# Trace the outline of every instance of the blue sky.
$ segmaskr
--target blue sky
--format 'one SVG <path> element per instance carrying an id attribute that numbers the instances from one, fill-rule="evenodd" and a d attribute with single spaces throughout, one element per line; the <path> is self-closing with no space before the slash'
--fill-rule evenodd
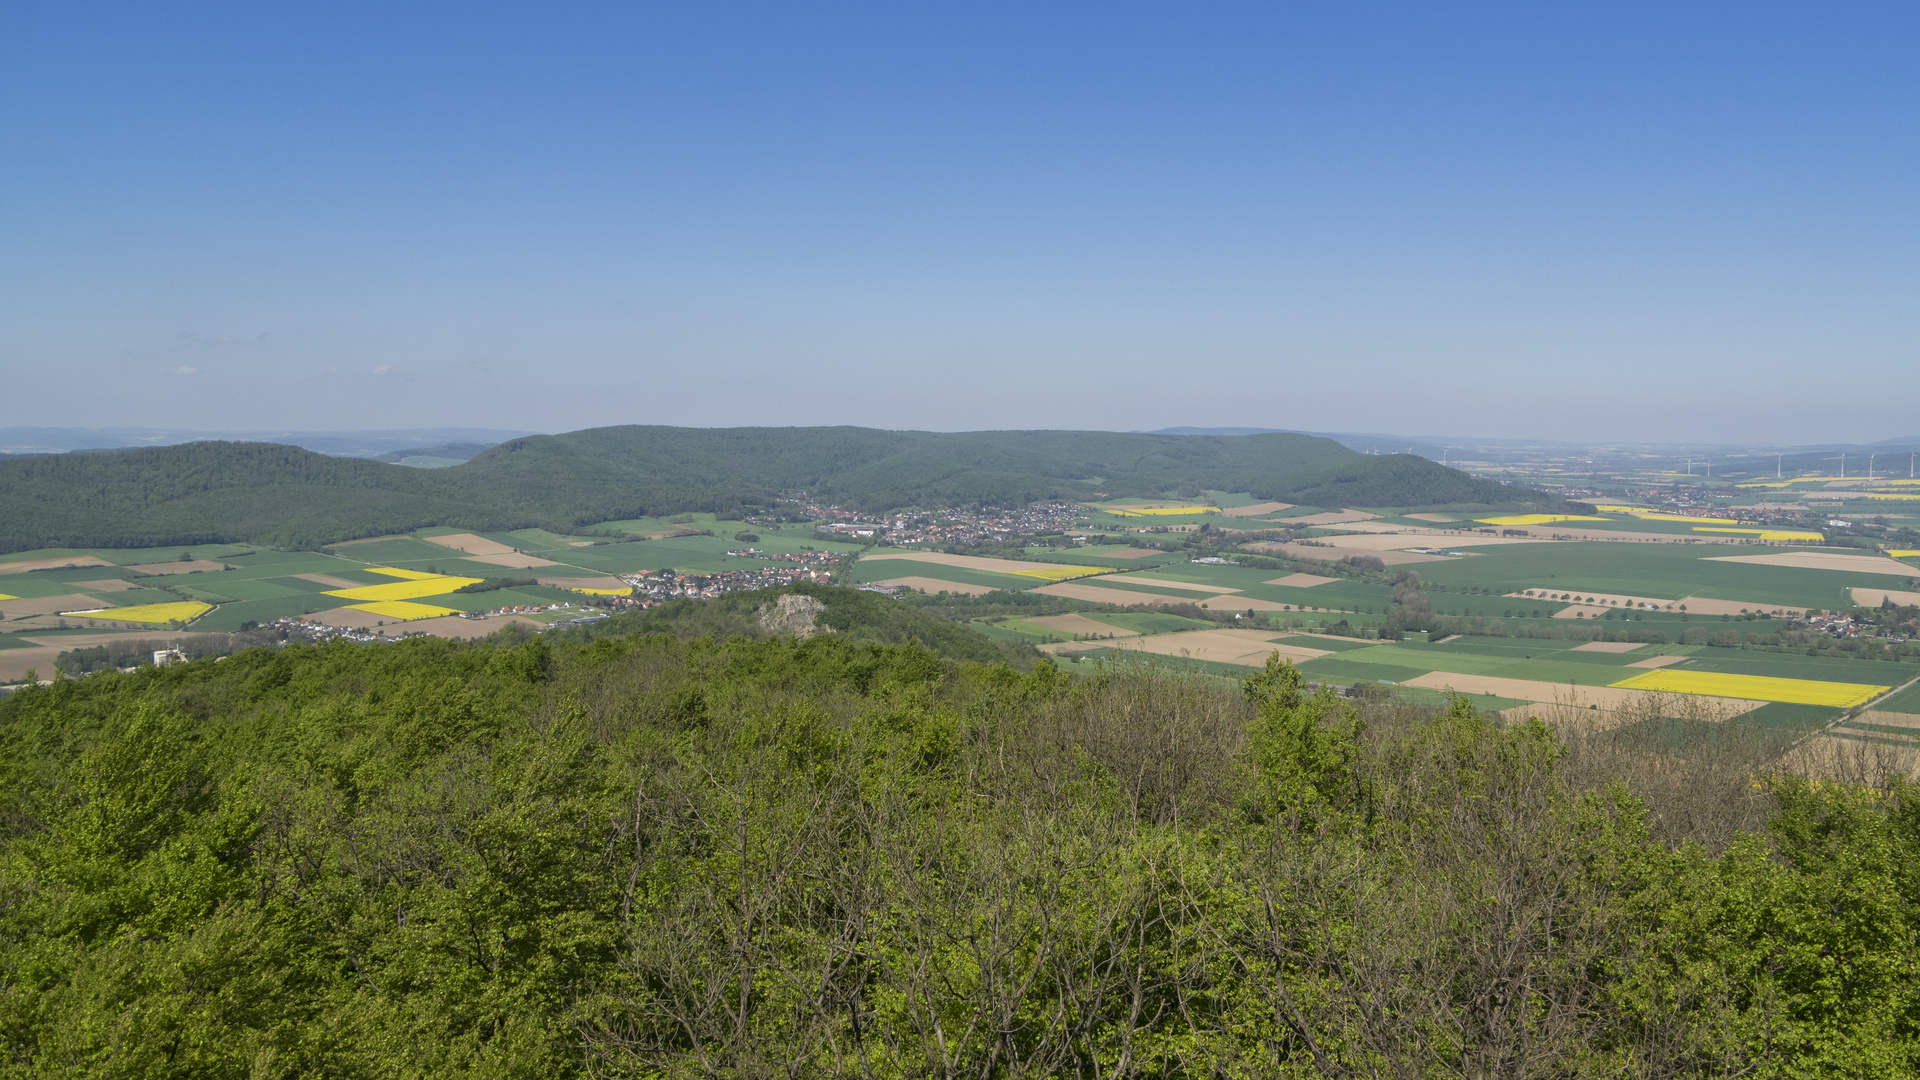
<path id="1" fill-rule="evenodd" d="M 551 430 L 631 422 L 703 425 L 848 423 L 917 428 L 1251 426 L 1621 440 L 1866 441 L 1920 430 L 1920 9 L 1912 5 L 1462 4 L 236 4 L 96 5 L 14 1 L 0 18 L 0 425 L 364 428 L 466 425 Z"/>

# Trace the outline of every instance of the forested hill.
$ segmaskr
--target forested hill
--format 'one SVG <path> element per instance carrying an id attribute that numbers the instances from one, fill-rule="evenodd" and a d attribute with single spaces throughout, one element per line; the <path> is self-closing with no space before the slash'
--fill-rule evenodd
<path id="1" fill-rule="evenodd" d="M 1029 674 L 833 633 L 804 641 L 637 636 L 558 641 L 299 645 L 54 682 L 0 700 L 0 1077 L 234 1078 L 1097 1077 L 1124 1080 L 1248 1077 L 1913 1077 L 1920 1066 L 1920 820 L 1912 785 L 1815 784 L 1769 773 L 1739 737 L 1675 727 L 1562 741 L 1538 723 L 1502 724 L 1459 697 L 1447 713 L 1310 694 L 1279 660 L 1241 686 L 1167 665 L 1121 665 L 1083 681 L 1040 663 Z"/>
<path id="2" fill-rule="evenodd" d="M 843 427 L 701 429 L 625 426 L 511 440 L 457 466 L 429 471 L 320 455 L 278 444 L 203 442 L 168 447 L 0 461 L 0 551 L 60 546 L 137 546 L 248 540 L 295 547 L 440 524 L 490 530 L 536 526 L 572 528 L 608 520 L 693 511 L 739 513 L 796 489 L 867 511 L 910 505 L 997 504 L 1107 496 L 1198 495 L 1202 489 L 1250 492 L 1261 498 L 1330 506 L 1548 505 L 1547 496 L 1474 478 L 1416 456 L 1363 456 L 1326 439 L 1289 433 L 1230 437 L 1058 431 L 929 433 Z"/>

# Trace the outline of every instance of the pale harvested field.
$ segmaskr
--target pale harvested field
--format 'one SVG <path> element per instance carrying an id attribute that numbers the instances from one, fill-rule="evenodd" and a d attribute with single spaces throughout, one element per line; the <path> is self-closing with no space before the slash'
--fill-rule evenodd
<path id="1" fill-rule="evenodd" d="M 192 560 L 127 566 L 125 569 L 146 575 L 163 576 L 185 574 L 197 572 L 214 572 L 226 569 L 226 565 L 222 562 L 207 560 Z"/>
<path id="2" fill-rule="evenodd" d="M 1594 605 L 1571 605 L 1554 613 L 1549 617 L 1557 619 L 1589 619 L 1602 618 L 1607 611 L 1619 609 L 1604 608 Z"/>
<path id="3" fill-rule="evenodd" d="M 1759 611 L 1803 614 L 1805 609 L 1795 607 L 1787 607 L 1746 600 L 1725 600 L 1692 596 L 1687 596 L 1675 603 L 1686 603 L 1689 614 L 1722 615 L 1737 615 L 1745 611 L 1750 612 Z"/>
<path id="4" fill-rule="evenodd" d="M 536 630 L 543 624 L 523 616 L 511 615 L 478 619 L 464 619 L 457 617 L 443 617 L 411 621 L 403 624 L 405 633 L 425 633 L 433 636 L 452 639 L 468 639 L 484 637 L 509 625 L 520 624 Z"/>
<path id="5" fill-rule="evenodd" d="M 106 606 L 100 598 L 76 593 L 49 597 L 0 600 L 0 616 L 8 620 L 20 619 L 37 615 L 54 615 L 62 611 L 83 610 Z"/>
<path id="6" fill-rule="evenodd" d="M 1022 621 L 1056 632 L 1075 635 L 1109 635 L 1118 638 L 1138 636 L 1135 631 L 1097 621 L 1078 614 L 1026 618 Z"/>
<path id="7" fill-rule="evenodd" d="M 1596 687 L 1445 672 L 1432 672 L 1404 681 L 1401 685 L 1479 695 L 1486 694 L 1544 703 L 1564 703 L 1579 709 L 1594 704 L 1603 710 L 1625 708 L 1644 698 L 1646 691 L 1602 686 Z M 1737 715 L 1764 705 L 1762 701 L 1695 695 L 1687 695 L 1729 710 L 1727 716 Z"/>
<path id="8" fill-rule="evenodd" d="M 1399 532 L 1403 535 L 1428 538 L 1415 546 L 1466 547 L 1478 547 L 1513 544 L 1567 542 L 1554 540 L 1553 532 L 1582 541 L 1609 541 L 1647 543 L 1735 543 L 1745 538 L 1736 535 L 1687 533 L 1670 534 L 1600 530 L 1596 528 L 1572 528 L 1589 522 L 1557 522 L 1546 525 L 1523 527 L 1531 534 L 1526 537 L 1508 537 L 1468 530 L 1482 528 L 1467 522 L 1456 528 L 1416 528 L 1382 521 L 1344 523 L 1341 528 L 1363 532 Z"/>
<path id="9" fill-rule="evenodd" d="M 1409 519 L 1445 524 L 1457 522 L 1460 518 L 1439 514 L 1422 513 L 1404 515 Z"/>
<path id="10" fill-rule="evenodd" d="M 347 589 L 363 587 L 364 583 L 354 582 L 339 578 L 316 573 L 295 575 L 298 579 L 324 585 L 330 588 Z"/>
<path id="11" fill-rule="evenodd" d="M 468 561 L 513 568 L 538 568 L 555 566 L 561 564 L 534 556 L 516 552 L 510 552 L 501 554 L 466 555 Z"/>
<path id="12" fill-rule="evenodd" d="M 1152 605 L 1159 606 L 1192 603 L 1194 598 L 1157 593 L 1137 592 L 1069 582 L 1062 582 L 1042 586 L 1030 591 L 1040 594 L 1058 596 L 1098 603 L 1126 606 L 1131 605 Z"/>
<path id="13" fill-rule="evenodd" d="M 1226 508 L 1221 511 L 1224 517 L 1258 517 L 1292 508 L 1296 504 L 1289 504 L 1281 502 L 1264 502 L 1241 507 Z"/>
<path id="14" fill-rule="evenodd" d="M 1574 647 L 1571 651 L 1606 653 L 1612 653 L 1617 654 L 1631 652 L 1645 647 L 1644 643 L 1626 642 L 1592 641 Z"/>
<path id="15" fill-rule="evenodd" d="M 1378 557 L 1384 565 L 1392 566 L 1440 561 L 1448 561 L 1453 557 L 1419 554 L 1383 548 L 1352 547 L 1348 546 L 1334 547 L 1307 546 L 1291 542 L 1262 542 L 1244 545 L 1246 550 L 1292 557 L 1332 562 L 1355 556 Z M 1357 537 L 1342 537 L 1341 540 L 1369 538 Z"/>
<path id="16" fill-rule="evenodd" d="M 1595 611 L 1623 609 L 1631 603 L 1639 610 L 1645 610 L 1641 605 L 1654 602 L 1660 609 L 1678 611 L 1684 604 L 1688 615 L 1735 615 L 1747 612 L 1776 612 L 1792 614 L 1804 613 L 1802 609 L 1750 600 L 1729 600 L 1688 596 L 1676 600 L 1645 595 L 1611 594 L 1584 591 L 1577 594 L 1581 600 L 1590 599 L 1594 602 L 1578 608 L 1589 617 Z M 1528 597 L 1522 593 L 1509 593 L 1504 596 L 1521 601 L 1571 603 L 1575 601 L 1560 600 L 1561 592 L 1548 590 L 1549 595 Z M 1557 618 L 1574 618 L 1570 609 L 1553 616 Z"/>
<path id="17" fill-rule="evenodd" d="M 420 538 L 429 542 L 473 555 L 503 555 L 516 554 L 516 548 L 469 533 L 457 533 Z"/>
<path id="18" fill-rule="evenodd" d="M 1366 511 L 1344 510 L 1283 519 L 1283 523 L 1290 526 L 1295 525 L 1320 526 L 1355 523 L 1375 520 L 1380 516 Z"/>
<path id="19" fill-rule="evenodd" d="M 1849 555 L 1807 551 L 1790 551 L 1774 554 L 1712 557 L 1712 561 L 1725 561 L 1751 564 L 1878 574 L 1910 577 L 1914 575 L 1914 567 L 1884 556 Z"/>
<path id="20" fill-rule="evenodd" d="M 125 579 L 115 578 L 97 580 L 72 582 L 75 586 L 106 592 L 126 591 L 142 588 L 140 584 Z"/>
<path id="21" fill-rule="evenodd" d="M 1241 595 L 1233 595 L 1207 598 L 1199 601 L 1196 606 L 1209 610 L 1242 611 L 1274 611 L 1289 610 L 1286 604 L 1248 597 Z"/>
<path id="22" fill-rule="evenodd" d="M 1879 710 L 1868 710 L 1855 715 L 1854 720 L 1863 723 L 1905 728 L 1920 729 L 1920 715 Z"/>
<path id="23" fill-rule="evenodd" d="M 136 633 L 76 635 L 45 639 L 23 634 L 24 640 L 35 642 L 35 647 L 0 650 L 0 683 L 19 682 L 31 669 L 41 681 L 52 679 L 55 661 L 61 652 L 77 648 L 130 640 L 149 640 L 161 645 L 198 636 L 194 634 L 149 634 Z"/>
<path id="24" fill-rule="evenodd" d="M 1299 588 L 1309 588 L 1340 580 L 1336 578 L 1304 573 L 1292 573 L 1279 578 L 1267 580 L 1264 584 Z"/>
<path id="25" fill-rule="evenodd" d="M 1853 603 L 1858 606 L 1871 607 L 1879 607 L 1884 599 L 1891 599 L 1894 604 L 1900 606 L 1908 606 L 1920 604 L 1920 592 L 1857 588 L 1852 588 L 1850 592 Z"/>
<path id="26" fill-rule="evenodd" d="M 863 556 L 862 561 L 904 560 L 991 572 L 1014 574 L 1036 570 L 1073 568 L 1062 564 L 957 555 L 938 552 L 883 551 Z"/>
<path id="27" fill-rule="evenodd" d="M 592 577 L 539 577 L 535 579 L 539 584 L 566 589 L 629 589 L 628 583 L 612 576 L 594 576 Z"/>
<path id="28" fill-rule="evenodd" d="M 1102 641 L 1070 641 L 1068 642 L 1042 643 L 1035 646 L 1038 651 L 1052 655 L 1074 654 L 1091 651 L 1096 649 L 1108 647 L 1111 643 Z"/>
<path id="29" fill-rule="evenodd" d="M 1688 657 L 1681 655 L 1655 655 L 1626 665 L 1627 667 L 1641 669 L 1651 669 L 1665 667 L 1685 661 Z"/>
<path id="30" fill-rule="evenodd" d="M 1180 590 L 1220 594 L 1238 593 L 1240 590 L 1220 586 L 1137 576 L 1125 574 L 1104 575 L 1104 580 L 1157 587 L 1162 587 Z"/>
<path id="31" fill-rule="evenodd" d="M 1277 651 L 1284 658 L 1300 662 L 1327 655 L 1326 651 L 1275 642 L 1283 635 L 1265 631 L 1221 629 L 1145 636 L 1105 644 L 1112 648 L 1139 651 L 1153 654 L 1259 667 L 1264 665 L 1268 656 Z"/>
<path id="32" fill-rule="evenodd" d="M 973 596 L 983 595 L 997 590 L 995 586 L 947 581 L 942 579 L 919 576 L 907 576 L 880 581 L 875 584 L 903 586 L 927 593 L 934 594 L 944 591 L 951 593 Z"/>
<path id="33" fill-rule="evenodd" d="M 98 567 L 110 567 L 115 565 L 97 557 L 86 555 L 77 555 L 31 560 L 0 561 L 0 574 L 12 575 L 40 570 Z"/>

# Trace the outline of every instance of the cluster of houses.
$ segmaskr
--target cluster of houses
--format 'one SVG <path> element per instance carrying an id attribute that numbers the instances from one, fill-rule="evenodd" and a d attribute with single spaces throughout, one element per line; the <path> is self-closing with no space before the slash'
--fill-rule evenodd
<path id="1" fill-rule="evenodd" d="M 828 582 L 830 573 L 823 568 L 803 566 L 777 566 L 731 570 L 710 574 L 679 574 L 672 570 L 644 571 L 621 575 L 620 579 L 634 588 L 632 596 L 611 598 L 614 606 L 649 607 L 675 599 L 710 598 L 736 592 L 793 584 L 799 582 Z"/>
<path id="2" fill-rule="evenodd" d="M 1006 541 L 1024 535 L 1067 532 L 1086 518 L 1086 508 L 1070 502 L 1038 503 L 1015 509 L 986 508 L 982 509 L 953 508 L 899 511 L 888 515 L 867 515 L 802 497 L 784 500 L 819 521 L 818 530 L 852 540 L 883 539 L 890 545 L 938 547 L 951 544 L 966 546 Z"/>

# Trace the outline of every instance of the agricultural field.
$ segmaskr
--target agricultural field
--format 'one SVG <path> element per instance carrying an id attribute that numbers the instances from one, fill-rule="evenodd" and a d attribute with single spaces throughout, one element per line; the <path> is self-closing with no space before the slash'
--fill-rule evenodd
<path id="1" fill-rule="evenodd" d="M 319 551 L 284 551 L 238 543 L 137 549 L 51 549 L 0 556 L 0 683 L 16 679 L 29 670 L 50 673 L 52 654 L 62 636 L 148 638 L 163 633 L 231 632 L 289 617 L 397 634 L 424 626 L 425 632 L 454 636 L 489 631 L 497 626 L 450 617 L 517 607 L 536 621 L 578 613 L 592 599 L 630 591 L 614 574 L 667 569 L 690 575 L 769 566 L 767 561 L 727 555 L 748 545 L 732 538 L 740 523 L 707 520 L 658 523 L 675 535 L 659 540 L 624 540 L 640 530 L 606 530 L 621 536 L 564 536 L 535 529 L 486 534 L 443 528 L 344 542 Z M 814 541 L 809 525 L 756 530 L 752 548 L 770 554 L 821 550 L 853 552 L 857 546 Z M 539 583 L 465 594 L 455 590 L 486 578 L 538 579 Z M 1097 570 L 1074 567 L 1020 580 L 1035 585 Z M 645 528 L 655 521 L 621 523 Z"/>

